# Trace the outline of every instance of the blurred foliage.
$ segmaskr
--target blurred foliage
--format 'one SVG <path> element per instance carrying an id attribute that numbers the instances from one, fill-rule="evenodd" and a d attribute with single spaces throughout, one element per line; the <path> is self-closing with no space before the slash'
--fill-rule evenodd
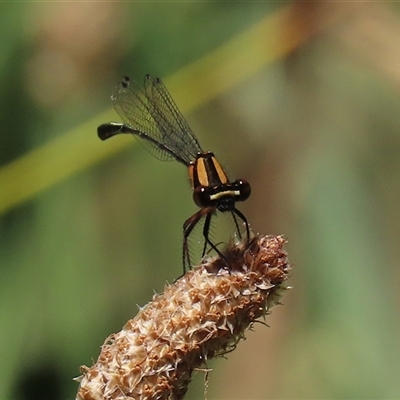
<path id="1" fill-rule="evenodd" d="M 112 87 L 126 73 L 139 81 L 146 72 L 162 77 L 204 147 L 214 151 L 232 178 L 241 177 L 251 181 L 254 194 L 240 206 L 256 232 L 287 235 L 289 256 L 293 263 L 292 291 L 284 298 L 285 306 L 274 309 L 267 321 L 271 329 L 259 324 L 227 359 L 210 364 L 208 399 L 331 398 L 398 398 L 400 394 L 398 353 L 400 344 L 398 284 L 400 175 L 400 72 L 400 15 L 397 3 L 264 3 L 199 2 L 111 3 L 4 3 L 0 15 L 0 105 L 1 132 L 0 163 L 1 244 L 0 249 L 0 354 L 1 362 L 0 399 L 74 399 L 80 365 L 94 362 L 105 337 L 121 328 L 154 293 L 181 274 L 182 222 L 195 211 L 184 169 L 177 163 L 159 163 L 129 137 L 119 137 L 102 144 L 95 135 L 98 124 L 119 118 L 109 110 Z M 204 381 L 198 375 L 186 398 L 203 399 Z"/>

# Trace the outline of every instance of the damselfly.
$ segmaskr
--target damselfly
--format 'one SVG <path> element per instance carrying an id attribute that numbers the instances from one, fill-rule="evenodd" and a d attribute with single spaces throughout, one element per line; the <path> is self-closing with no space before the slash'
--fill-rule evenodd
<path id="1" fill-rule="evenodd" d="M 216 245 L 210 240 L 209 235 L 211 219 L 216 211 L 228 212 L 232 214 L 239 237 L 241 236 L 238 224 L 237 217 L 244 222 L 246 233 L 248 241 L 250 235 L 248 222 L 244 214 L 236 208 L 236 202 L 245 200 L 250 196 L 251 190 L 250 184 L 244 180 L 229 181 L 224 171 L 212 152 L 203 152 L 194 134 L 172 99 L 168 91 L 160 79 L 145 75 L 143 88 L 126 76 L 118 83 L 111 98 L 116 111 L 124 123 L 109 122 L 98 127 L 98 135 L 102 141 L 121 133 L 131 134 L 140 139 L 154 157 L 164 161 L 174 159 L 187 166 L 193 191 L 193 200 L 200 209 L 183 224 L 183 260 L 184 272 L 191 264 L 188 240 L 190 235 L 194 228 L 201 219 L 205 217 L 203 229 L 204 243 L 202 257 L 206 254 L 207 244 L 218 253 L 221 254 Z"/>

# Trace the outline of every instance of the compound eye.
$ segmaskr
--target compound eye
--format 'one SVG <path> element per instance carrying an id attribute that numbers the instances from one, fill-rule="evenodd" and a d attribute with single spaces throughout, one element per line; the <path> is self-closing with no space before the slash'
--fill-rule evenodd
<path id="1" fill-rule="evenodd" d="M 204 186 L 199 186 L 194 189 L 193 194 L 193 199 L 196 205 L 201 208 L 207 207 L 213 204 L 210 198 L 210 189 Z"/>
<path id="2" fill-rule="evenodd" d="M 239 195 L 237 198 L 237 201 L 244 201 L 248 199 L 251 193 L 251 186 L 248 181 L 244 180 L 239 180 L 235 182 L 235 185 L 237 185 L 240 194 Z"/>

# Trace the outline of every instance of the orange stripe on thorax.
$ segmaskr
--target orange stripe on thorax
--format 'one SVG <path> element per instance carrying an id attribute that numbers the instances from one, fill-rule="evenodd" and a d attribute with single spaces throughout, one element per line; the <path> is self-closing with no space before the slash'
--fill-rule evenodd
<path id="1" fill-rule="evenodd" d="M 193 189 L 199 186 L 212 187 L 216 187 L 228 183 L 228 179 L 220 164 L 215 157 L 213 153 L 209 152 L 205 153 L 199 154 L 195 161 L 189 166 L 189 176 L 192 183 Z"/>

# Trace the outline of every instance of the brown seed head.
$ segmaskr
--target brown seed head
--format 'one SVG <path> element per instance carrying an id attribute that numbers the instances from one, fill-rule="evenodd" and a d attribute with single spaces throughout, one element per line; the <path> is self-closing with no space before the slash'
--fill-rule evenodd
<path id="1" fill-rule="evenodd" d="M 284 283 L 288 279 L 289 264 L 283 246 L 286 241 L 282 236 L 254 236 L 249 243 L 241 243 L 228 246 L 224 253 L 224 258 L 218 256 L 207 259 L 187 273 L 171 285 L 166 285 L 164 293 L 155 295 L 152 301 L 140 310 L 136 317 L 126 323 L 120 332 L 110 335 L 103 345 L 97 362 L 90 368 L 82 369 L 83 375 L 79 377 L 80 385 L 76 400 L 113 400 L 142 399 L 152 400 L 183 399 L 194 370 L 202 366 L 209 359 L 227 353 L 235 348 L 240 339 L 244 338 L 244 331 L 259 318 L 266 315 L 269 309 L 279 301 L 287 287 Z"/>

